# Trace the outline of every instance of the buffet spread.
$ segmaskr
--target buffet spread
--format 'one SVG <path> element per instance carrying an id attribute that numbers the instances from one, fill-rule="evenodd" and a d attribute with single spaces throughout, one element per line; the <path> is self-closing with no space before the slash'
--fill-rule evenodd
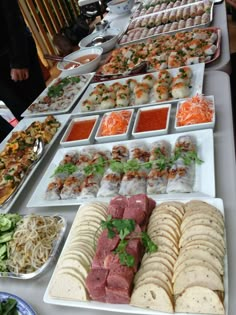
<path id="1" fill-rule="evenodd" d="M 228 314 L 228 261 L 223 199 L 216 198 L 214 158 L 214 127 L 217 120 L 214 95 L 203 95 L 205 65 L 214 62 L 221 55 L 221 29 L 210 26 L 213 20 L 214 1 L 188 1 L 148 0 L 136 4 L 127 26 L 117 39 L 117 46 L 106 57 L 95 72 L 69 75 L 64 71 L 43 92 L 23 114 L 24 118 L 0 145 L 0 277 L 17 279 L 21 281 L 40 277 L 51 268 L 53 272 L 44 295 L 44 302 L 53 305 L 140 314 Z M 30 208 L 51 209 L 56 206 L 57 212 L 49 211 L 45 214 L 19 215 L 14 207 L 15 200 L 26 193 L 26 187 L 56 141 L 60 142 L 26 205 Z M 60 209 L 73 205 L 78 210 L 62 250 L 62 245 L 67 223 L 66 218 L 60 215 Z M 6 302 L 9 297 L 0 293 L 0 302 Z M 21 301 L 16 297 L 19 309 Z"/>

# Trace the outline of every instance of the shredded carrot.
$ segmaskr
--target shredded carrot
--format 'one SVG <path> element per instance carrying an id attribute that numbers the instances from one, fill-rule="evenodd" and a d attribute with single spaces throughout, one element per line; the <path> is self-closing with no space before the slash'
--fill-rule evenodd
<path id="1" fill-rule="evenodd" d="M 123 110 L 123 111 L 116 112 L 112 112 L 104 117 L 102 121 L 101 128 L 101 133 L 100 131 L 101 136 L 107 136 L 125 133 L 127 129 L 131 115 L 131 112 L 126 110 L 127 111 Z"/>
<path id="2" fill-rule="evenodd" d="M 195 96 L 183 102 L 179 107 L 179 109 L 176 115 L 177 121 L 177 126 L 182 126 L 195 124 L 211 122 L 213 118 L 213 114 L 214 112 L 213 107 L 213 103 L 211 100 L 207 99 L 204 96 L 198 95 Z"/>

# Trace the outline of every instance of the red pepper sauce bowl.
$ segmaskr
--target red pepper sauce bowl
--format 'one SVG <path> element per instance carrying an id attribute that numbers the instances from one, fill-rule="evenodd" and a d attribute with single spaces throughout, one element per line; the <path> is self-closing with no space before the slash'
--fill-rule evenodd
<path id="1" fill-rule="evenodd" d="M 89 144 L 92 143 L 98 125 L 99 115 L 92 115 L 94 116 L 78 117 L 79 118 L 74 117 L 70 122 L 60 142 L 61 145 L 65 147 L 72 146 Z"/>
<path id="2" fill-rule="evenodd" d="M 151 137 L 152 136 L 163 135 L 168 133 L 169 123 L 170 118 L 171 104 L 164 104 L 166 105 L 149 106 L 144 108 L 140 108 L 137 112 L 132 132 L 132 136 L 135 138 Z"/>

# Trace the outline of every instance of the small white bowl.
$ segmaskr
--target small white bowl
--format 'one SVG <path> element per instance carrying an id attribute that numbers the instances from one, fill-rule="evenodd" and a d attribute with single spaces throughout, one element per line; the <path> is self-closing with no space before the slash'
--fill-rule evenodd
<path id="1" fill-rule="evenodd" d="M 208 129 L 212 128 L 213 129 L 215 125 L 215 109 L 214 96 L 203 96 L 207 99 L 212 101 L 213 114 L 212 121 L 207 123 L 191 124 L 193 125 L 178 126 L 177 118 L 177 114 L 182 103 L 184 103 L 184 101 L 181 101 L 177 103 L 177 106 L 175 118 L 175 124 L 174 129 L 175 127 L 176 132 L 183 132 L 193 130 L 204 129 Z"/>
<path id="2" fill-rule="evenodd" d="M 87 48 L 81 49 L 74 52 L 64 57 L 67 59 L 74 60 L 75 60 L 80 57 L 81 57 L 94 54 L 98 56 L 97 57 L 91 61 L 87 63 L 81 65 L 75 68 L 71 69 L 66 69 L 65 67 L 70 63 L 63 61 L 58 63 L 57 66 L 58 69 L 67 75 L 72 75 L 88 73 L 92 72 L 96 70 L 100 63 L 103 51 L 104 50 L 100 47 L 89 47 Z"/>
<path id="3" fill-rule="evenodd" d="M 105 53 L 109 51 L 114 48 L 118 40 L 118 37 L 121 31 L 117 28 L 108 28 L 103 34 L 103 30 L 99 31 L 96 32 L 89 35 L 84 38 L 79 42 L 79 46 L 82 48 L 86 48 L 92 41 L 94 39 L 99 36 L 113 36 L 111 39 L 105 42 L 98 45 L 96 45 L 96 47 L 102 47 L 103 49 L 103 53 Z M 91 47 L 95 47 L 95 46 L 91 46 Z"/>
<path id="4" fill-rule="evenodd" d="M 130 13 L 132 7 L 134 3 L 134 1 L 132 0 L 113 0 L 109 2 L 108 1 L 107 5 L 111 12 L 118 15 L 122 15 Z"/>
<path id="5" fill-rule="evenodd" d="M 125 133 L 121 134 L 114 135 L 108 136 L 102 136 L 100 135 L 101 133 L 102 120 L 112 112 L 105 113 L 102 118 L 96 134 L 95 136 L 95 140 L 99 143 L 110 142 L 116 141 L 127 140 L 129 137 L 133 120 L 134 109 L 123 109 L 122 111 L 127 111 L 131 112 L 131 114 L 127 128 Z M 116 111 L 116 112 L 120 112 L 120 111 Z"/>
<path id="6" fill-rule="evenodd" d="M 60 142 L 61 145 L 65 147 L 80 145 L 90 144 L 94 138 L 95 132 L 96 132 L 99 120 L 99 115 L 94 115 L 90 116 L 80 117 L 76 118 L 76 117 L 72 119 L 63 136 Z M 70 134 L 75 123 L 83 121 L 87 121 L 89 120 L 95 120 L 95 122 L 92 128 L 88 137 L 84 139 L 78 140 L 67 140 Z"/>
<path id="7" fill-rule="evenodd" d="M 171 109 L 171 104 L 163 104 L 165 105 L 149 106 L 144 108 L 140 108 L 137 112 L 133 128 L 132 133 L 133 138 L 140 138 L 149 137 L 167 134 L 169 126 L 170 115 Z M 155 112 L 164 108 L 167 108 L 168 112 L 167 113 L 166 123 L 165 128 L 161 129 L 157 129 L 146 131 L 137 132 L 136 130 L 138 126 L 140 118 L 141 113 L 147 111 L 153 111 L 153 116 Z"/>

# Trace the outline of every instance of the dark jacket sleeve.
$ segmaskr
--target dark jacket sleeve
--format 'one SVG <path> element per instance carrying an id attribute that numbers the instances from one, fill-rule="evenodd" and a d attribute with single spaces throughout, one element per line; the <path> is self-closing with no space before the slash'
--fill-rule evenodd
<path id="1" fill-rule="evenodd" d="M 3 36 L 7 42 L 9 55 L 10 63 L 11 68 L 27 68 L 29 65 L 29 58 L 28 39 L 29 33 L 21 13 L 17 0 L 0 0 L 0 4 L 1 16 L 4 19 L 1 21 L 1 25 L 3 21 L 5 25 L 4 32 L 7 32 Z M 0 38 L 0 40 L 4 40 L 4 38 Z"/>

